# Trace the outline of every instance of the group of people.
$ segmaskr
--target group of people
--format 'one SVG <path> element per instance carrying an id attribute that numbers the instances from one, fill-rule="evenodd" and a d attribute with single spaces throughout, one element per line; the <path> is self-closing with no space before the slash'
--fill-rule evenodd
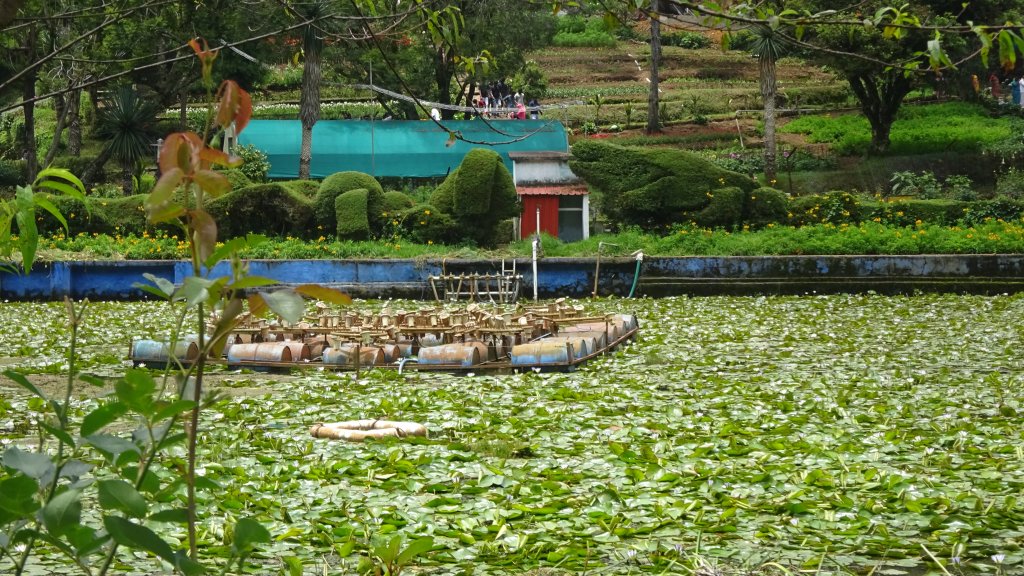
<path id="1" fill-rule="evenodd" d="M 531 119 L 538 119 L 540 113 L 539 104 L 535 98 L 531 99 L 527 102 L 524 94 L 517 90 L 513 93 L 512 89 L 502 80 L 492 81 L 481 85 L 479 95 L 473 99 L 473 106 L 489 117 L 507 117 L 513 119 L 526 119 L 528 114 Z"/>

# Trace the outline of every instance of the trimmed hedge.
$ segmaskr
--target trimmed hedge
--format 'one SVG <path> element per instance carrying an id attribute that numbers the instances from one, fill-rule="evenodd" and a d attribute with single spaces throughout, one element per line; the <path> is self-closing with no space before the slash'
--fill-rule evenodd
<path id="1" fill-rule="evenodd" d="M 415 204 L 411 197 L 402 192 L 396 191 L 389 191 L 384 194 L 383 201 L 383 213 L 385 213 L 390 217 L 399 214 L 408 209 L 413 207 Z"/>
<path id="2" fill-rule="evenodd" d="M 754 227 L 762 227 L 772 223 L 782 223 L 786 221 L 789 210 L 789 202 L 784 192 L 768 187 L 760 187 L 750 193 L 744 206 L 742 221 Z"/>
<path id="3" fill-rule="evenodd" d="M 207 208 L 218 224 L 220 238 L 228 238 L 253 233 L 280 236 L 308 237 L 312 218 L 313 206 L 310 200 L 278 183 L 267 183 L 254 185 L 230 192 L 208 203 Z"/>
<path id="4" fill-rule="evenodd" d="M 252 185 L 253 181 L 244 173 L 240 170 L 236 169 L 228 169 L 221 172 L 229 181 L 231 185 L 231 190 L 238 190 Z"/>
<path id="5" fill-rule="evenodd" d="M 458 225 L 453 217 L 430 204 L 419 204 L 400 212 L 400 219 L 403 229 L 409 238 L 417 242 L 427 244 L 431 243 L 438 244 L 445 244 L 454 242 L 458 240 Z"/>
<path id="6" fill-rule="evenodd" d="M 478 148 L 470 151 L 458 168 L 451 173 L 432 194 L 430 203 L 444 213 L 451 215 L 461 232 L 461 236 L 480 245 L 493 245 L 495 241 L 495 229 L 499 222 L 520 215 L 519 201 L 511 174 L 497 153 L 486 149 Z"/>
<path id="7" fill-rule="evenodd" d="M 310 199 L 315 199 L 318 193 L 320 186 L 320 182 L 315 180 L 291 180 L 289 181 L 279 182 L 284 186 L 290 190 Z"/>
<path id="8" fill-rule="evenodd" d="M 155 228 L 146 222 L 146 216 L 143 205 L 146 195 L 133 195 L 119 198 L 85 197 L 85 202 L 65 196 L 53 196 L 49 198 L 54 205 L 64 216 L 68 223 L 68 235 L 99 233 L 113 235 L 140 234 Z M 64 229 L 59 222 L 44 210 L 37 210 L 38 227 L 41 233 L 55 233 Z"/>
<path id="9" fill-rule="evenodd" d="M 729 191 L 725 198 L 739 199 L 740 205 L 727 209 L 719 204 L 703 216 L 716 221 L 725 213 L 742 215 L 744 197 L 756 188 L 756 184 L 745 175 L 722 169 L 695 154 L 675 149 L 652 149 L 630 148 L 593 140 L 582 140 L 573 145 L 570 166 L 574 172 L 603 193 L 602 210 L 617 224 L 652 229 L 662 228 L 689 219 L 710 205 L 714 189 L 735 188 L 743 192 L 738 197 Z M 735 225 L 740 222 L 738 217 L 733 223 L 721 225 Z"/>
<path id="10" fill-rule="evenodd" d="M 377 210 L 369 212 L 371 225 L 381 223 L 380 215 L 383 211 L 383 190 L 378 181 L 368 174 L 352 171 L 346 171 L 333 174 L 324 179 L 321 183 L 314 202 L 314 219 L 316 224 L 326 230 L 332 230 L 337 229 L 336 211 L 335 202 L 338 196 L 348 191 L 358 189 L 366 189 L 371 196 L 368 201 L 368 210 Z"/>
<path id="11" fill-rule="evenodd" d="M 700 226 L 712 228 L 729 228 L 733 227 L 742 220 L 744 201 L 748 193 L 737 187 L 728 187 L 712 190 L 710 202 L 707 206 L 693 215 L 693 220 Z"/>
<path id="12" fill-rule="evenodd" d="M 369 191 L 363 188 L 346 191 L 335 199 L 336 219 L 337 223 L 336 230 L 338 238 L 342 240 L 351 240 L 355 241 L 366 240 L 370 237 L 370 225 L 368 217 L 368 207 Z"/>

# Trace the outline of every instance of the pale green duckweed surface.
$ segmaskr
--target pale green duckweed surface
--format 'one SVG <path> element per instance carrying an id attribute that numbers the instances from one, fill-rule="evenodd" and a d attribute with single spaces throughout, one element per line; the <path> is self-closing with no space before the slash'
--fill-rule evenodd
<path id="1" fill-rule="evenodd" d="M 786 567 L 885 574 L 912 573 L 1012 573 L 1023 569 L 1024 521 L 1024 367 L 1020 357 L 1024 298 L 933 295 L 900 297 L 842 296 L 680 298 L 586 302 L 594 310 L 636 312 L 641 326 L 640 341 L 571 373 L 461 376 L 373 371 L 354 376 L 313 370 L 284 375 L 221 373 L 216 382 L 223 390 L 242 390 L 203 414 L 202 474 L 221 488 L 201 491 L 202 542 L 211 551 L 223 544 L 225 523 L 242 514 L 262 519 L 275 539 L 259 558 L 273 572 L 285 556 L 296 556 L 310 573 L 352 573 L 371 539 L 392 533 L 434 537 L 435 547 L 411 570 L 436 574 L 520 574 L 541 566 L 576 574 L 693 574 L 702 563 L 728 572 L 777 562 Z M 120 373 L 131 337 L 162 337 L 173 323 L 166 305 L 157 303 L 93 303 L 81 336 L 85 370 L 109 376 Z M 62 370 L 67 343 L 61 304 L 0 304 L 0 346 L 7 364 L 44 377 Z M 351 444 L 309 438 L 311 423 L 357 418 L 383 418 L 421 422 L 431 429 L 429 440 Z M 0 406 L 0 439 L 7 445 L 26 433 L 34 408 L 6 381 Z M 121 558 L 143 572 L 156 564 L 126 552 Z M 95 401 L 92 393 L 80 395 L 83 411 Z"/>

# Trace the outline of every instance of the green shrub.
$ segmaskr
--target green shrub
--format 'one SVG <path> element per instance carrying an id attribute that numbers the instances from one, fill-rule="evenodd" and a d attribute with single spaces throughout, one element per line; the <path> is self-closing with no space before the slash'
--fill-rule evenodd
<path id="1" fill-rule="evenodd" d="M 383 210 L 384 218 L 390 218 L 414 206 L 415 204 L 411 197 L 402 192 L 396 191 L 389 191 L 384 194 L 383 199 Z"/>
<path id="2" fill-rule="evenodd" d="M 743 208 L 745 197 L 748 193 L 737 187 L 727 187 L 712 190 L 710 201 L 706 207 L 692 214 L 692 220 L 701 226 L 712 228 L 734 228 L 743 218 Z"/>
<path id="3" fill-rule="evenodd" d="M 56 156 L 51 164 L 52 167 L 63 168 L 68 170 L 79 177 L 83 176 L 91 165 L 95 162 L 97 156 L 89 155 L 76 156 L 66 155 L 64 156 Z M 102 181 L 105 179 L 103 174 L 99 174 L 95 181 Z"/>
<path id="4" fill-rule="evenodd" d="M 310 200 L 276 183 L 253 185 L 230 192 L 208 203 L 207 208 L 218 224 L 220 238 L 226 238 L 244 235 L 248 233 L 257 233 L 272 236 L 308 236 L 312 214 L 312 204 Z"/>
<path id="5" fill-rule="evenodd" d="M 1024 216 L 1024 200 L 1002 197 L 998 197 L 993 200 L 974 202 L 965 208 L 962 218 L 962 222 L 967 225 L 980 225 L 989 220 L 1001 220 L 1008 222 L 1019 220 Z"/>
<path id="6" fill-rule="evenodd" d="M 370 224 L 368 218 L 368 203 L 369 191 L 365 189 L 353 189 L 345 192 L 338 196 L 335 203 L 337 224 L 336 231 L 339 240 L 367 240 L 370 236 Z"/>
<path id="7" fill-rule="evenodd" d="M 785 223 L 789 209 L 789 203 L 785 194 L 778 190 L 768 187 L 760 187 L 749 193 L 744 208 L 743 221 L 754 227 L 761 227 L 771 223 Z"/>
<path id="8" fill-rule="evenodd" d="M 237 169 L 222 170 L 222 174 L 227 177 L 231 185 L 231 190 L 236 190 L 247 187 L 253 184 L 252 180 L 242 171 Z"/>
<path id="9" fill-rule="evenodd" d="M 314 202 L 314 222 L 324 230 L 336 230 L 337 226 L 335 201 L 338 196 L 350 190 L 361 189 L 367 190 L 371 196 L 368 201 L 368 209 L 375 210 L 370 212 L 370 224 L 380 223 L 379 216 L 382 212 L 383 202 L 383 190 L 378 181 L 368 174 L 352 171 L 334 173 L 322 181 Z"/>
<path id="10" fill-rule="evenodd" d="M 27 179 L 27 166 L 25 161 L 21 160 L 4 160 L 0 159 L 0 186 L 15 186 L 28 184 Z"/>
<path id="11" fill-rule="evenodd" d="M 912 226 L 919 222 L 924 223 L 942 225 L 953 225 L 960 221 L 971 204 L 967 202 L 943 199 L 924 199 L 889 202 L 879 202 L 861 201 L 860 206 L 860 212 L 864 221 L 871 221 L 888 225 L 899 226 Z"/>
<path id="12" fill-rule="evenodd" d="M 404 233 L 403 235 L 416 242 L 427 244 L 445 244 L 454 242 L 460 239 L 457 222 L 448 214 L 431 204 L 419 204 L 403 211 L 399 217 Z"/>
<path id="13" fill-rule="evenodd" d="M 315 198 L 319 190 L 320 182 L 315 180 L 290 180 L 290 181 L 279 182 L 287 188 L 292 191 L 312 200 Z"/>
<path id="14" fill-rule="evenodd" d="M 242 171 L 253 183 L 261 183 L 267 181 L 267 175 L 270 169 L 270 165 L 268 157 L 266 153 L 258 149 L 255 145 L 250 144 L 248 145 L 238 146 L 234 149 L 234 153 L 242 159 L 243 163 L 238 169 Z"/>
<path id="15" fill-rule="evenodd" d="M 584 140 L 573 144 L 570 166 L 574 172 L 602 193 L 602 210 L 617 226 L 637 226 L 647 229 L 663 228 L 674 223 L 687 221 L 711 203 L 714 190 L 735 187 L 746 193 L 752 192 L 757 185 L 742 174 L 725 170 L 694 154 L 676 149 L 650 149 L 628 148 L 594 140 Z M 712 212 L 742 215 L 742 201 L 745 194 L 740 194 L 740 203 L 735 210 L 718 207 Z M 740 223 L 738 218 L 729 225 Z M 732 197 L 731 193 L 726 193 L 727 199 Z"/>
<path id="16" fill-rule="evenodd" d="M 153 228 L 147 224 L 143 203 L 145 195 L 122 196 L 111 198 L 88 196 L 82 201 L 60 195 L 49 198 L 55 207 L 64 215 L 68 223 L 68 234 L 73 236 L 81 233 L 90 234 L 94 233 L 115 235 L 140 234 Z M 60 223 L 45 211 L 37 211 L 38 226 L 41 233 L 50 234 L 64 231 Z"/>
<path id="17" fill-rule="evenodd" d="M 567 18 L 559 18 L 559 30 L 555 35 L 552 42 L 555 46 L 568 47 L 614 47 L 618 41 L 603 19 L 597 18 L 592 18 L 586 21 L 582 31 L 576 19 L 566 23 L 563 29 L 563 23 Z"/>
<path id="18" fill-rule="evenodd" d="M 674 46 L 687 49 L 701 49 L 710 47 L 712 43 L 710 38 L 700 33 L 684 31 L 679 31 L 661 35 L 661 41 L 664 46 Z"/>
<path id="19" fill-rule="evenodd" d="M 430 203 L 442 212 L 451 215 L 456 222 L 461 236 L 482 245 L 491 245 L 494 238 L 494 228 L 502 220 L 519 215 L 520 207 L 512 176 L 497 153 L 490 150 L 479 148 L 469 151 L 458 168 L 435 189 Z"/>

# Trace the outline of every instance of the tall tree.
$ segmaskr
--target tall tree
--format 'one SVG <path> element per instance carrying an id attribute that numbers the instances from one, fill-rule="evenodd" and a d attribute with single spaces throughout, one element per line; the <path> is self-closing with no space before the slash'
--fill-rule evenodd
<path id="1" fill-rule="evenodd" d="M 650 87 L 648 95 L 648 105 L 647 122 L 645 130 L 647 134 L 657 133 L 661 130 L 659 110 L 660 101 L 659 74 L 659 66 L 661 58 L 660 18 L 661 12 L 661 0 L 651 0 L 650 23 Z"/>
<path id="2" fill-rule="evenodd" d="M 312 154 L 312 130 L 320 116 L 320 91 L 322 79 L 321 56 L 324 44 L 323 34 L 313 22 L 304 27 L 302 44 L 304 60 L 300 99 L 300 117 L 302 132 L 298 174 L 300 179 L 309 179 Z M 323 16 L 327 8 L 326 4 L 318 0 L 306 6 L 300 15 L 309 19 L 317 19 Z"/>

